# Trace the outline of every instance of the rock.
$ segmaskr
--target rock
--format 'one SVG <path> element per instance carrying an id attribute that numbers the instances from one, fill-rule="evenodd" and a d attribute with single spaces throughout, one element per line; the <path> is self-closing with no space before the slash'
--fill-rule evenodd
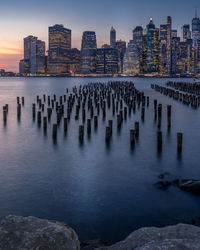
<path id="1" fill-rule="evenodd" d="M 200 250 L 200 228 L 192 225 L 182 224 L 178 224 L 178 225 L 161 228 L 150 227 L 148 228 L 142 228 L 136 231 L 131 234 L 123 241 L 117 243 L 109 247 L 96 248 L 96 250 L 154 250 L 164 250 L 162 249 L 169 250 Z"/>
<path id="2" fill-rule="evenodd" d="M 163 179 L 168 175 L 170 175 L 170 173 L 169 172 L 165 172 L 165 173 L 159 175 L 158 178 Z"/>
<path id="3" fill-rule="evenodd" d="M 179 186 L 182 190 L 192 193 L 196 195 L 200 195 L 200 181 L 196 180 L 190 180 L 186 179 L 188 180 L 183 180 Z"/>
<path id="4" fill-rule="evenodd" d="M 48 250 L 52 249 L 67 250 L 80 250 L 80 244 L 77 236 L 73 229 L 72 229 L 67 225 L 54 221 L 45 220 L 30 216 L 31 217 L 25 217 L 9 215 L 1 221 L 0 226 L 0 250 L 30 250 Z"/>
<path id="5" fill-rule="evenodd" d="M 169 181 L 158 181 L 160 182 L 156 182 L 155 184 L 157 187 L 158 188 L 164 190 L 165 190 L 170 187 L 172 183 Z"/>

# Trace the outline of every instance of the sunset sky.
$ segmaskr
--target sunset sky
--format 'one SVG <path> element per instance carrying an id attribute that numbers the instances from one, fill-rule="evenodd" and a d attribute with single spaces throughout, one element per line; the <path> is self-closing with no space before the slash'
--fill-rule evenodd
<path id="1" fill-rule="evenodd" d="M 23 0 L 8 0 L 1 1 L 0 12 L 0 67 L 11 71 L 18 72 L 18 62 L 23 56 L 23 38 L 29 35 L 35 35 L 40 39 L 46 41 L 46 49 L 48 44 L 48 27 L 57 23 L 62 24 L 66 27 L 72 29 L 72 47 L 80 48 L 82 32 L 86 30 L 91 30 L 96 31 L 98 47 L 109 42 L 109 32 L 112 24 L 117 31 L 117 39 L 122 39 L 128 42 L 131 38 L 133 28 L 137 25 L 141 25 L 145 26 L 149 22 L 149 18 L 152 17 L 156 26 L 166 22 L 166 17 L 171 14 L 173 22 L 173 28 L 180 30 L 181 25 L 189 23 L 191 25 L 191 20 L 194 16 L 194 12 L 195 6 L 200 7 L 199 1 L 193 0 L 168 0 L 166 1 L 156 0 L 106 0 L 35 0 L 31 1 Z M 198 14 L 200 15 L 200 10 Z"/>

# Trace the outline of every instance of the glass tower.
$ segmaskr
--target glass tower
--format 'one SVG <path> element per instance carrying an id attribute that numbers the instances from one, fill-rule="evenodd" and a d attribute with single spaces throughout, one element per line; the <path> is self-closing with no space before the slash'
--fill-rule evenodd
<path id="1" fill-rule="evenodd" d="M 116 40 L 116 30 L 112 27 L 110 31 L 110 44 L 111 48 L 115 48 Z"/>
<path id="2" fill-rule="evenodd" d="M 49 40 L 48 61 L 48 70 L 50 74 L 59 74 L 66 73 L 68 72 L 67 61 L 67 51 L 71 49 L 71 30 L 66 28 L 62 25 L 57 24 L 49 28 Z"/>
<path id="3" fill-rule="evenodd" d="M 81 50 L 81 73 L 84 74 L 89 74 L 94 73 L 96 72 L 96 68 L 95 61 L 97 45 L 96 40 L 96 36 L 95 32 L 91 31 L 85 31 L 84 33 L 83 31 Z"/>

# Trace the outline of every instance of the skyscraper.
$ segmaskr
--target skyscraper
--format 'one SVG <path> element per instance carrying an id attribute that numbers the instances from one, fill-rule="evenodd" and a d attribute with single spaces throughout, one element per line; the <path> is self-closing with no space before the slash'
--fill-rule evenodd
<path id="1" fill-rule="evenodd" d="M 110 44 L 111 48 L 115 48 L 116 40 L 116 30 L 112 27 L 110 31 Z"/>
<path id="2" fill-rule="evenodd" d="M 194 51 L 194 69 L 195 75 L 198 71 L 198 40 L 200 40 L 200 20 L 197 16 L 197 8 L 195 11 L 195 18 L 192 19 L 192 35 Z"/>
<path id="3" fill-rule="evenodd" d="M 45 74 L 45 42 L 40 40 L 36 40 L 31 43 L 31 74 L 36 75 L 41 74 Z"/>
<path id="4" fill-rule="evenodd" d="M 126 49 L 126 42 L 121 40 L 118 40 L 117 42 L 116 40 L 115 47 L 119 52 L 120 56 L 120 73 L 123 73 L 123 60 Z"/>
<path id="5" fill-rule="evenodd" d="M 159 29 L 156 28 L 154 24 L 152 19 L 150 19 L 150 21 L 145 30 L 144 29 L 143 40 L 143 46 L 142 44 L 143 52 L 143 58 L 142 56 L 143 64 L 143 73 L 147 73 L 158 72 L 159 66 Z"/>
<path id="6" fill-rule="evenodd" d="M 115 74 L 119 73 L 120 56 L 120 52 L 117 49 L 113 48 L 100 48 L 102 49 L 97 49 L 96 56 L 96 73 L 99 74 Z"/>
<path id="7" fill-rule="evenodd" d="M 96 40 L 96 36 L 95 32 L 91 31 L 85 31 L 84 33 L 83 31 L 81 50 L 81 72 L 82 74 L 86 74 L 95 73 L 96 69 L 95 60 L 97 45 Z"/>
<path id="8" fill-rule="evenodd" d="M 57 24 L 49 28 L 49 42 L 48 61 L 48 70 L 50 74 L 58 74 L 67 73 L 68 69 L 67 68 L 67 51 L 72 48 L 71 47 L 71 30 L 66 28 L 65 29 L 63 25 L 59 25 Z"/>
<path id="9" fill-rule="evenodd" d="M 137 26 L 133 31 L 133 39 L 129 41 L 124 57 L 123 64 L 123 73 L 129 75 L 136 75 L 141 73 L 142 61 L 142 43 L 143 33 L 143 29 L 141 26 Z"/>
<path id="10" fill-rule="evenodd" d="M 24 39 L 24 58 L 22 62 L 21 60 L 21 71 L 24 71 L 22 72 L 20 73 L 27 75 L 25 74 L 30 74 L 31 72 L 31 46 L 32 42 L 36 41 L 37 39 L 37 37 L 31 35 L 25 38 Z"/>
<path id="11" fill-rule="evenodd" d="M 172 33 L 171 35 L 172 27 L 172 19 L 169 15 L 167 18 L 167 39 L 166 54 L 166 60 L 167 58 L 166 67 L 166 71 L 169 76 L 171 75 L 172 68 L 171 55 L 171 39 L 172 35 L 171 37 Z"/>
<path id="12" fill-rule="evenodd" d="M 182 26 L 181 29 L 181 42 L 185 42 L 188 40 L 186 39 L 191 39 L 191 35 L 190 26 L 189 24 L 186 24 Z"/>

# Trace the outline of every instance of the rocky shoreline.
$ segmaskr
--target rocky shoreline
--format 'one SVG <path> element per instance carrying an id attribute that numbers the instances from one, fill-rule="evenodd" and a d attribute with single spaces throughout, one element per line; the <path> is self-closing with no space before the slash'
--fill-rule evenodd
<path id="1" fill-rule="evenodd" d="M 99 240 L 93 240 L 84 242 L 80 242 L 77 234 L 71 227 L 64 223 L 42 219 L 30 216 L 28 217 L 9 215 L 0 222 L 0 250 L 58 250 L 134 250 L 164 250 L 162 249 L 169 250 L 174 249 L 195 250 L 200 249 L 200 217 L 194 219 L 186 224 L 179 224 L 172 226 L 167 226 L 162 228 L 152 227 L 138 229 L 132 233 L 124 240 L 114 244 L 112 242 Z M 154 184 L 156 187 L 164 191 L 173 186 L 195 195 L 200 195 L 200 181 L 198 180 L 174 178 L 170 173 L 164 173 L 158 176 L 160 180 Z"/>
<path id="2" fill-rule="evenodd" d="M 55 221 L 51 221 L 30 216 L 28 217 L 9 215 L 0 222 L 0 249 L 3 250 L 54 250 L 118 250 L 153 250 L 162 249 L 169 250 L 173 249 L 180 250 L 200 250 L 200 227 L 187 224 L 180 224 L 161 228 L 151 227 L 138 229 L 132 233 L 124 240 L 111 245 L 111 242 L 104 242 L 100 240 L 95 240 L 87 242 L 80 242 L 76 233 L 72 228 L 65 224 Z"/>

